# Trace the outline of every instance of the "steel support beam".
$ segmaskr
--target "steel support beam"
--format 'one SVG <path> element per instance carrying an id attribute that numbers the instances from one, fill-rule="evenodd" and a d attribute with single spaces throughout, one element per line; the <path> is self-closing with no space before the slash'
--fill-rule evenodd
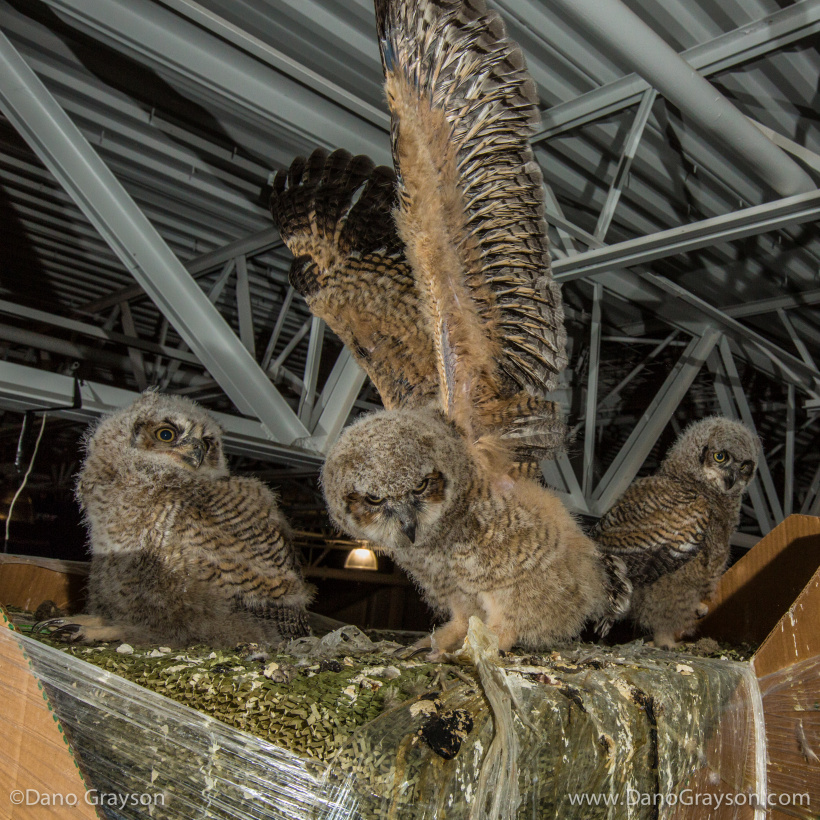
<path id="1" fill-rule="evenodd" d="M 767 314 L 783 309 L 788 310 L 803 307 L 809 307 L 820 304 L 820 289 L 811 289 L 795 295 L 789 295 L 754 301 L 723 308 L 726 315 L 736 319 Z"/>
<path id="2" fill-rule="evenodd" d="M 725 370 L 719 351 L 714 350 L 707 361 L 713 376 L 713 384 L 722 415 L 735 420 L 740 420 L 739 410 L 735 402 L 728 375 Z M 765 535 L 773 528 L 774 524 L 772 516 L 761 487 L 760 478 L 756 477 L 754 481 L 749 485 L 748 492 L 756 518 L 762 534 Z"/>
<path id="3" fill-rule="evenodd" d="M 584 497 L 589 496 L 594 476 L 594 465 L 595 443 L 597 428 L 598 383 L 600 359 L 601 323 L 601 303 L 603 296 L 603 289 L 599 282 L 593 284 L 593 301 L 590 326 L 590 347 L 587 388 L 584 419 L 584 453 L 582 486 Z"/>
<path id="4" fill-rule="evenodd" d="M 74 378 L 30 367 L 0 361 L 0 408 L 16 412 L 64 405 L 66 409 L 52 412 L 61 417 L 87 422 L 126 406 L 138 398 L 138 393 L 104 384 L 87 381 L 81 382 L 82 407 L 78 410 L 68 409 L 73 405 Z M 324 456 L 299 448 L 272 442 L 259 422 L 252 419 L 210 411 L 225 431 L 224 443 L 226 452 L 274 462 L 307 466 L 320 464 Z"/>
<path id="5" fill-rule="evenodd" d="M 321 452 L 327 454 L 335 442 L 348 419 L 355 402 L 367 378 L 366 374 L 358 365 L 346 346 L 341 352 L 315 406 L 312 421 L 312 429 L 314 440 L 314 447 Z"/>
<path id="6" fill-rule="evenodd" d="M 780 309 L 777 312 L 782 324 L 787 331 L 795 347 L 806 365 L 812 369 L 817 370 L 816 364 L 807 347 L 796 331 L 790 319 L 784 310 Z"/>
<path id="7" fill-rule="evenodd" d="M 0 104 L 5 114 L 106 240 L 115 252 L 242 413 L 257 416 L 273 438 L 284 443 L 307 437 L 307 430 L 162 239 L 125 190 L 4 35 L 0 34 L 0 68 L 6 78 L 0 87 Z"/>
<path id="8" fill-rule="evenodd" d="M 772 342 L 732 318 L 741 311 L 733 309 L 731 316 L 663 277 L 648 273 L 634 273 L 625 269 L 613 270 L 649 260 L 645 252 L 654 259 L 713 243 L 729 222 L 731 229 L 749 229 L 752 224 L 769 226 L 769 218 L 788 221 L 785 211 L 797 212 L 802 222 L 820 216 L 820 192 L 814 192 L 726 216 L 607 247 L 590 235 L 590 244 L 596 249 L 578 254 L 569 253 L 567 257 L 552 262 L 554 277 L 559 281 L 590 274 L 600 280 L 606 289 L 619 298 L 642 305 L 671 326 L 692 334 L 699 333 L 705 322 L 716 325 L 741 343 L 750 342 L 760 347 L 765 353 L 765 360 L 755 360 L 756 366 L 781 378 L 785 374 L 813 396 L 816 389 L 815 381 L 820 374 Z M 561 216 L 557 202 L 549 189 L 545 187 L 549 221 Z M 612 252 L 619 247 L 622 252 Z M 768 211 L 773 207 L 777 213 Z"/>
<path id="9" fill-rule="evenodd" d="M 727 316 L 720 310 L 676 284 L 662 277 L 644 273 L 642 279 L 648 284 L 654 285 L 667 296 L 666 304 L 657 313 L 675 326 L 675 315 L 684 307 L 695 308 L 701 321 L 705 320 L 718 327 L 725 333 L 734 338 L 757 368 L 765 371 L 764 364 L 779 377 L 799 385 L 812 396 L 817 396 L 819 372 L 805 365 L 803 361 L 786 352 L 775 343 Z M 751 348 L 756 348 L 758 352 L 763 354 L 762 361 L 756 361 Z M 606 276 L 601 281 L 606 285 Z"/>
<path id="10" fill-rule="evenodd" d="M 595 512 L 600 515 L 607 511 L 626 489 L 632 481 L 706 360 L 721 336 L 717 330 L 709 327 L 700 338 L 693 338 L 658 393 L 654 398 L 601 480 L 593 495 L 593 507 Z"/>
<path id="11" fill-rule="evenodd" d="M 820 190 L 808 192 L 694 223 L 611 245 L 591 249 L 570 258 L 555 261 L 552 267 L 555 278 L 561 282 L 590 277 L 615 269 L 645 264 L 659 259 L 713 245 L 820 219 Z"/>
<path id="12" fill-rule="evenodd" d="M 293 138 L 307 145 L 320 144 L 331 150 L 343 144 L 355 153 L 365 153 L 378 163 L 390 164 L 391 156 L 387 128 L 381 129 L 328 98 L 312 91 L 189 21 L 149 0 L 130 0 L 126 3 L 95 0 L 46 0 L 49 6 L 95 31 L 105 39 L 114 41 L 178 76 L 182 77 L 239 108 L 246 116 L 291 134 Z"/>
<path id="13" fill-rule="evenodd" d="M 306 320 L 280 353 L 276 360 L 269 365 L 266 372 L 273 378 L 277 377 L 282 366 L 289 356 L 311 329 L 312 321 L 312 317 Z"/>
<path id="14" fill-rule="evenodd" d="M 598 219 L 594 235 L 597 240 L 603 242 L 609 229 L 622 193 L 627 184 L 630 170 L 658 93 L 653 89 L 648 89 L 643 95 L 631 127 L 612 183 L 608 192 L 607 197 Z"/>
<path id="15" fill-rule="evenodd" d="M 723 337 L 720 341 L 719 351 L 725 373 L 742 421 L 745 425 L 757 435 L 757 431 L 747 399 L 743 391 L 736 365 L 727 338 Z M 783 510 L 764 454 L 759 461 L 757 473 L 764 488 L 769 505 L 774 517 L 774 525 L 780 523 L 784 519 Z"/>
<path id="16" fill-rule="evenodd" d="M 148 341 L 137 337 L 114 332 L 105 328 L 64 317 L 4 300 L 0 300 L 0 313 L 24 319 L 32 323 L 39 323 L 62 329 L 98 340 L 115 344 L 121 344 L 139 350 L 201 367 L 198 359 L 191 353 Z M 115 316 L 119 316 L 119 307 Z"/>
<path id="17" fill-rule="evenodd" d="M 614 59 L 636 73 L 678 107 L 687 119 L 695 123 L 782 196 L 788 196 L 816 189 L 812 179 L 802 168 L 758 129 L 719 91 L 697 72 L 649 26 L 620 0 L 553 0 L 569 17 L 593 36 Z"/>
<path id="18" fill-rule="evenodd" d="M 576 513 L 591 515 L 590 506 L 578 481 L 572 466 L 566 453 L 561 453 L 553 460 L 545 460 L 540 463 L 540 468 L 547 484 L 555 489 L 569 509 Z"/>
<path id="19" fill-rule="evenodd" d="M 146 390 L 148 386 L 144 361 L 142 353 L 138 348 L 128 347 L 128 355 L 132 365 L 135 378 L 140 391 Z M 137 337 L 137 332 L 131 311 L 127 301 L 121 304 L 121 320 L 123 329 L 128 336 Z"/>
<path id="20" fill-rule="evenodd" d="M 267 372 L 274 351 L 283 327 L 285 319 L 295 294 L 295 289 L 290 285 L 281 306 L 273 329 L 260 365 Z"/>
<path id="21" fill-rule="evenodd" d="M 253 257 L 266 251 L 284 246 L 275 228 L 268 228 L 235 241 L 195 258 L 183 265 L 195 279 L 228 262 L 233 266 L 235 258 L 239 256 Z M 116 304 L 145 296 L 145 290 L 139 285 L 132 285 L 80 306 L 75 311 L 90 314 L 99 313 Z"/>
<path id="22" fill-rule="evenodd" d="M 245 255 L 240 255 L 235 259 L 236 269 L 236 280 L 235 295 L 239 326 L 239 335 L 242 343 L 255 360 L 255 341 L 254 326 L 247 263 Z"/>
<path id="23" fill-rule="evenodd" d="M 705 76 L 728 69 L 747 61 L 777 50 L 820 31 L 820 0 L 802 0 L 781 10 L 683 52 L 679 56 L 693 68 Z M 630 74 L 571 100 L 554 106 L 543 114 L 543 126 L 532 141 L 540 141 L 608 115 L 637 103 L 640 96 L 650 85 L 637 74 Z"/>
<path id="24" fill-rule="evenodd" d="M 213 33 L 280 72 L 328 99 L 336 101 L 368 122 L 386 131 L 390 129 L 390 117 L 384 110 L 374 107 L 335 83 L 294 60 L 275 48 L 250 34 L 192 0 L 159 0 L 166 6 Z"/>
<path id="25" fill-rule="evenodd" d="M 793 384 L 789 384 L 787 395 L 787 411 L 785 445 L 784 462 L 785 478 L 784 476 L 783 509 L 784 518 L 792 514 L 794 499 L 794 475 L 795 441 L 796 390 Z"/>
<path id="26" fill-rule="evenodd" d="M 311 320 L 310 333 L 303 379 L 303 388 L 299 403 L 298 412 L 299 418 L 309 424 L 315 400 L 315 396 L 324 337 L 325 324 L 319 317 L 313 316 Z"/>
<path id="27" fill-rule="evenodd" d="M 808 515 L 820 515 L 820 465 L 815 472 L 803 503 L 801 507 L 801 514 Z"/>
<path id="28" fill-rule="evenodd" d="M 637 365 L 603 398 L 599 404 L 599 409 L 604 409 L 614 403 L 621 392 L 636 376 L 646 368 L 648 362 L 655 358 L 667 347 L 674 341 L 679 331 L 674 331 L 668 336 L 659 342 L 647 356 L 645 360 Z"/>
<path id="29" fill-rule="evenodd" d="M 127 373 L 132 367 L 132 360 L 126 355 L 76 342 L 50 336 L 20 327 L 14 327 L 0 323 L 0 339 L 22 346 L 49 352 L 72 359 L 91 362 L 116 370 L 120 370 Z M 204 384 L 206 380 L 201 374 L 201 367 L 198 367 L 195 375 L 188 371 L 184 372 L 184 382 L 189 383 Z M 152 369 L 148 371 L 152 376 L 157 372 Z"/>

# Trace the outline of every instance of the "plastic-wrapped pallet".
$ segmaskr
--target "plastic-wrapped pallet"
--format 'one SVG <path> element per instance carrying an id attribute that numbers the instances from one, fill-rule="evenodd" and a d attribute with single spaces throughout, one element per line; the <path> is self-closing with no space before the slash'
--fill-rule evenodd
<path id="1" fill-rule="evenodd" d="M 672 801 L 685 790 L 757 794 L 761 784 L 744 778 L 755 747 L 756 680 L 748 664 L 663 653 L 635 646 L 612 649 L 590 647 L 544 656 L 499 658 L 490 633 L 475 619 L 464 651 L 462 673 L 444 689 L 432 689 L 386 711 L 356 731 L 329 766 L 284 750 L 39 642 L 8 632 L 1 639 L 21 642 L 77 754 L 88 783 L 101 794 L 154 795 L 148 814 L 158 818 L 294 818 L 399 817 L 403 818 L 668 816 L 659 801 Z M 133 798 L 124 805 L 104 807 L 110 817 L 145 817 L 146 805 Z"/>
<path id="2" fill-rule="evenodd" d="M 473 618 L 464 654 L 477 671 L 478 687 L 465 683 L 400 706 L 362 727 L 336 758 L 335 767 L 346 776 L 346 788 L 359 796 L 361 816 L 423 820 L 438 818 L 519 818 L 663 817 L 694 792 L 739 796 L 746 806 L 764 798 L 762 781 L 746 775 L 757 748 L 762 748 L 762 723 L 754 719 L 760 695 L 750 664 L 669 653 L 633 646 L 611 649 L 589 647 L 550 656 L 499 659 L 494 636 Z"/>

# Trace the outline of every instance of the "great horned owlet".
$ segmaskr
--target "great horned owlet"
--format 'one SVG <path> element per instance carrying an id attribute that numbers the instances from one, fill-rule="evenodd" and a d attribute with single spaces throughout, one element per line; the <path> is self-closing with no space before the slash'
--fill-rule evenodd
<path id="1" fill-rule="evenodd" d="M 652 635 L 656 646 L 670 647 L 675 645 L 676 635 L 689 633 L 708 610 L 707 603 L 727 565 L 730 549 L 729 541 L 739 522 L 742 495 L 755 475 L 760 445 L 755 435 L 741 423 L 720 417 L 710 417 L 693 423 L 680 434 L 655 475 L 637 479 L 595 526 L 591 534 L 608 554 L 619 557 L 626 563 L 635 590 L 628 616 Z"/>
<path id="2" fill-rule="evenodd" d="M 395 173 L 342 151 L 297 160 L 274 180 L 270 209 L 294 257 L 290 281 L 346 344 L 374 382 L 386 408 L 349 426 L 330 452 L 323 469 L 323 486 L 331 517 L 347 534 L 374 542 L 413 577 L 432 606 L 449 620 L 432 635 L 433 657 L 461 645 L 470 616 L 479 615 L 498 636 L 502 650 L 518 643 L 532 648 L 577 635 L 587 620 L 608 620 L 625 608 L 630 590 L 620 559 L 601 555 L 557 497 L 530 478 L 533 466 L 562 447 L 566 435 L 555 404 L 546 397 L 566 363 L 563 309 L 559 289 L 551 277 L 542 177 L 527 140 L 538 123 L 537 94 L 518 47 L 506 37 L 503 22 L 479 0 L 376 0 L 376 11 L 392 128 Z"/>
<path id="3" fill-rule="evenodd" d="M 88 587 L 88 614 L 72 620 L 80 627 L 73 637 L 83 640 L 116 640 L 184 646 L 199 643 L 225 647 L 242 641 L 268 643 L 308 633 L 305 607 L 310 597 L 292 546 L 289 528 L 272 492 L 257 479 L 230 475 L 224 458 L 221 428 L 203 408 L 184 398 L 147 392 L 129 406 L 102 419 L 86 438 L 86 457 L 75 488 L 88 527 L 92 557 Z"/>

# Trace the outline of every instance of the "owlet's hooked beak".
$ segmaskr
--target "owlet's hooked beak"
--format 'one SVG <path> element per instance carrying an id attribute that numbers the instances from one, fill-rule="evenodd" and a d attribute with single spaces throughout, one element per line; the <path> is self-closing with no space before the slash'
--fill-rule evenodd
<path id="1" fill-rule="evenodd" d="M 402 532 L 407 536 L 411 543 L 415 542 L 417 523 L 417 517 L 414 510 L 405 508 L 397 509 L 397 515 L 399 519 Z"/>
<path id="2" fill-rule="evenodd" d="M 191 436 L 183 439 L 180 443 L 177 450 L 182 460 L 194 469 L 199 468 L 205 456 L 207 449 L 203 441 L 195 437 Z"/>

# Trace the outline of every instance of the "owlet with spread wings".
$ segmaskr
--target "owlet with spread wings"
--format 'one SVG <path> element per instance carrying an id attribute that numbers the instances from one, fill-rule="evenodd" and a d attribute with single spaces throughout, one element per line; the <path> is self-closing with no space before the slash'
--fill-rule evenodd
<path id="1" fill-rule="evenodd" d="M 607 553 L 619 557 L 626 563 L 635 592 L 628 617 L 652 634 L 656 646 L 673 647 L 678 634 L 688 634 L 708 611 L 707 604 L 729 559 L 730 538 L 738 524 L 743 494 L 755 475 L 760 445 L 755 435 L 741 423 L 721 417 L 710 417 L 691 424 L 680 434 L 655 475 L 637 479 L 597 524 L 591 533 Z"/>
<path id="2" fill-rule="evenodd" d="M 566 363 L 563 310 L 559 291 L 551 276 L 541 174 L 527 140 L 538 122 L 537 94 L 518 47 L 507 38 L 502 20 L 479 0 L 376 0 L 376 12 L 391 120 L 395 172 L 341 151 L 298 159 L 274 180 L 272 214 L 294 256 L 290 282 L 347 345 L 376 385 L 386 408 L 352 424 L 333 447 L 323 468 L 323 487 L 332 519 L 353 537 L 371 540 L 414 578 L 431 605 L 449 620 L 432 635 L 433 657 L 461 645 L 470 615 L 478 615 L 496 632 L 502 650 L 518 643 L 532 648 L 576 635 L 588 620 L 606 621 L 625 608 L 630 589 L 620 560 L 601 555 L 556 496 L 528 477 L 534 464 L 562 448 L 565 432 L 555 405 L 545 397 Z"/>
<path id="3" fill-rule="evenodd" d="M 242 642 L 276 643 L 282 639 L 308 634 L 306 606 L 312 595 L 305 584 L 291 540 L 290 529 L 273 493 L 257 478 L 230 476 L 223 451 L 221 428 L 210 414 L 189 399 L 148 391 L 130 405 L 102 419 L 86 438 L 86 457 L 77 481 L 77 496 L 85 515 L 92 555 L 88 585 L 88 615 L 72 618 L 59 626 L 76 641 L 115 640 L 183 646 L 199 643 L 227 647 Z"/>

